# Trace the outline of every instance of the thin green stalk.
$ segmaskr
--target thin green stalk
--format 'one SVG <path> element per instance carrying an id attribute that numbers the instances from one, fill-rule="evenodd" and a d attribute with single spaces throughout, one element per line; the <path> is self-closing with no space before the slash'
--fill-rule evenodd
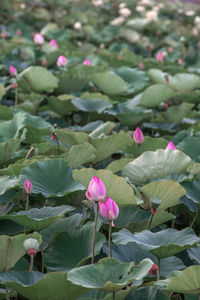
<path id="1" fill-rule="evenodd" d="M 93 233 L 92 249 L 92 259 L 91 263 L 94 264 L 95 250 L 95 239 L 96 229 L 98 217 L 99 208 L 98 207 L 98 202 L 96 205 L 96 210 L 95 219 Z"/>
<path id="2" fill-rule="evenodd" d="M 15 88 L 15 98 L 14 109 L 16 112 L 16 108 L 18 103 L 18 90 L 19 89 Z"/>
<path id="3" fill-rule="evenodd" d="M 158 266 L 159 270 L 157 270 L 157 281 L 160 280 L 160 258 L 158 258 Z"/>
<path id="4" fill-rule="evenodd" d="M 44 252 L 42 246 L 41 248 L 41 253 L 42 263 L 41 272 L 44 273 L 44 269 L 45 265 L 44 260 Z"/>
<path id="5" fill-rule="evenodd" d="M 111 240 L 112 226 L 112 221 L 109 221 L 109 235 L 108 239 L 109 253 L 109 257 L 112 257 L 111 246 Z"/>
<path id="6" fill-rule="evenodd" d="M 29 207 L 29 195 L 27 193 L 26 200 L 26 211 L 28 211 Z"/>
<path id="7" fill-rule="evenodd" d="M 57 134 L 55 137 L 57 145 L 58 153 L 60 153 L 60 148 L 59 141 L 57 137 Z"/>
<path id="8" fill-rule="evenodd" d="M 198 216 L 199 210 L 197 210 L 197 211 L 190 226 L 192 228 Z"/>
<path id="9" fill-rule="evenodd" d="M 153 218 L 153 213 L 152 213 L 149 219 L 148 228 L 149 230 L 151 227 L 151 226 Z"/>
<path id="10" fill-rule="evenodd" d="M 112 295 L 112 300 L 115 300 L 115 292 L 113 292 Z"/>
<path id="11" fill-rule="evenodd" d="M 30 256 L 30 261 L 29 272 L 32 272 L 34 260 L 34 256 L 32 253 Z"/>
<path id="12" fill-rule="evenodd" d="M 5 286 L 5 292 L 6 290 L 5 297 L 6 295 L 6 300 L 10 300 L 8 289 L 8 288 L 9 287 Z"/>

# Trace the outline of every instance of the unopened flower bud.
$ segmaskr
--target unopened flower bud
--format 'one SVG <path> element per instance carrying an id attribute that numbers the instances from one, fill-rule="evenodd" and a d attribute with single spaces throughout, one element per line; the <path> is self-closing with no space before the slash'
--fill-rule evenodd
<path id="1" fill-rule="evenodd" d="M 29 238 L 25 240 L 23 244 L 23 246 L 26 252 L 27 250 L 27 253 L 29 249 L 34 249 L 36 252 L 39 248 L 39 243 L 37 239 L 31 238 Z"/>

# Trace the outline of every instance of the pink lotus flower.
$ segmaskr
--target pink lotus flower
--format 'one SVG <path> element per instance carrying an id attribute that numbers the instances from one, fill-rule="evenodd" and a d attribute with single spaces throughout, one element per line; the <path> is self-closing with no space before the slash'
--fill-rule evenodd
<path id="1" fill-rule="evenodd" d="M 140 62 L 139 65 L 139 69 L 142 70 L 144 69 L 144 65 L 143 62 Z"/>
<path id="2" fill-rule="evenodd" d="M 106 195 L 106 189 L 103 182 L 97 177 L 95 176 L 93 176 L 89 184 L 88 189 L 86 192 L 86 197 L 91 201 L 103 201 Z"/>
<path id="3" fill-rule="evenodd" d="M 183 61 L 180 57 L 177 62 L 180 66 L 181 65 L 183 64 Z"/>
<path id="4" fill-rule="evenodd" d="M 165 149 L 167 150 L 168 149 L 176 150 L 176 148 L 171 140 L 166 147 Z"/>
<path id="5" fill-rule="evenodd" d="M 62 55 L 58 57 L 57 62 L 58 63 L 56 63 L 58 67 L 62 67 L 66 66 L 68 62 L 66 58 L 64 58 L 66 57 Z"/>
<path id="6" fill-rule="evenodd" d="M 83 65 L 89 65 L 87 66 L 91 65 L 91 63 L 90 58 L 89 60 L 88 58 L 84 60 Z"/>
<path id="7" fill-rule="evenodd" d="M 25 182 L 24 183 L 24 189 L 26 194 L 31 194 L 32 192 L 32 185 L 28 178 L 27 178 Z"/>
<path id="8" fill-rule="evenodd" d="M 50 45 L 56 48 L 58 48 L 58 47 L 57 43 L 55 39 L 51 39 L 51 41 L 49 43 Z"/>
<path id="9" fill-rule="evenodd" d="M 144 142 L 144 136 L 140 128 L 138 126 L 134 132 L 133 137 L 133 138 L 136 144 L 140 145 L 141 144 Z"/>
<path id="10" fill-rule="evenodd" d="M 168 53 L 173 53 L 174 50 L 173 47 L 169 47 L 168 49 Z"/>
<path id="11" fill-rule="evenodd" d="M 112 226 L 114 226 L 113 220 L 117 218 L 119 213 L 119 209 L 116 203 L 109 197 L 107 197 L 105 201 L 106 202 L 101 202 L 97 205 L 99 205 L 99 210 L 104 219 L 109 220 L 107 221 L 112 221 Z"/>
<path id="12" fill-rule="evenodd" d="M 163 62 L 164 61 L 164 57 L 162 52 L 158 52 L 156 56 L 156 60 L 159 62 Z"/>
<path id="13" fill-rule="evenodd" d="M 10 64 L 9 69 L 10 76 L 16 76 L 17 75 L 17 71 L 16 68 L 15 68 L 11 65 Z"/>
<path id="14" fill-rule="evenodd" d="M 40 33 L 36 33 L 34 36 L 34 43 L 39 45 L 43 45 L 44 43 L 44 38 Z"/>

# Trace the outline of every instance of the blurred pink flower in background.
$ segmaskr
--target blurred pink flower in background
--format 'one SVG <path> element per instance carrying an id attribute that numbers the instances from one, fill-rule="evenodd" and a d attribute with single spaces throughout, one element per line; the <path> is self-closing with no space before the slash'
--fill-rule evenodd
<path id="1" fill-rule="evenodd" d="M 10 76 L 16 76 L 17 74 L 17 69 L 15 68 L 11 65 L 10 64 L 9 69 Z"/>
<path id="2" fill-rule="evenodd" d="M 176 150 L 176 148 L 171 140 L 166 147 L 165 149 L 167 150 L 168 149 Z"/>
<path id="3" fill-rule="evenodd" d="M 83 65 L 89 65 L 87 66 L 91 65 L 91 63 L 90 59 L 86 58 L 83 63 Z"/>
<path id="4" fill-rule="evenodd" d="M 50 45 L 56 48 L 58 48 L 58 45 L 55 39 L 51 39 L 51 41 L 49 43 Z"/>
<path id="5" fill-rule="evenodd" d="M 62 55 L 58 57 L 57 62 L 58 63 L 56 63 L 58 67 L 62 67 L 66 66 L 68 62 L 66 58 L 64 58 L 66 57 Z"/>
<path id="6" fill-rule="evenodd" d="M 163 62 L 164 60 L 163 52 L 158 52 L 156 56 L 156 60 L 159 62 Z"/>
<path id="7" fill-rule="evenodd" d="M 34 36 L 34 43 L 39 45 L 43 45 L 44 43 L 44 38 L 40 33 L 36 33 Z"/>

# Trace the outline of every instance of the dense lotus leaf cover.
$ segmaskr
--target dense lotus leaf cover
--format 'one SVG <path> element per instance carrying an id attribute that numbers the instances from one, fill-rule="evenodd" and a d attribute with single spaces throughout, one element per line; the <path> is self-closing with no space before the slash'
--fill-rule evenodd
<path id="1" fill-rule="evenodd" d="M 13 300 L 144 300 L 198 300 L 200 293 L 200 218 L 199 214 L 200 196 L 200 31 L 200 2 L 196 0 L 157 1 L 153 0 L 68 0 L 17 0 L 13 1 L 1 1 L 0 26 L 0 275 L 0 299 Z"/>

